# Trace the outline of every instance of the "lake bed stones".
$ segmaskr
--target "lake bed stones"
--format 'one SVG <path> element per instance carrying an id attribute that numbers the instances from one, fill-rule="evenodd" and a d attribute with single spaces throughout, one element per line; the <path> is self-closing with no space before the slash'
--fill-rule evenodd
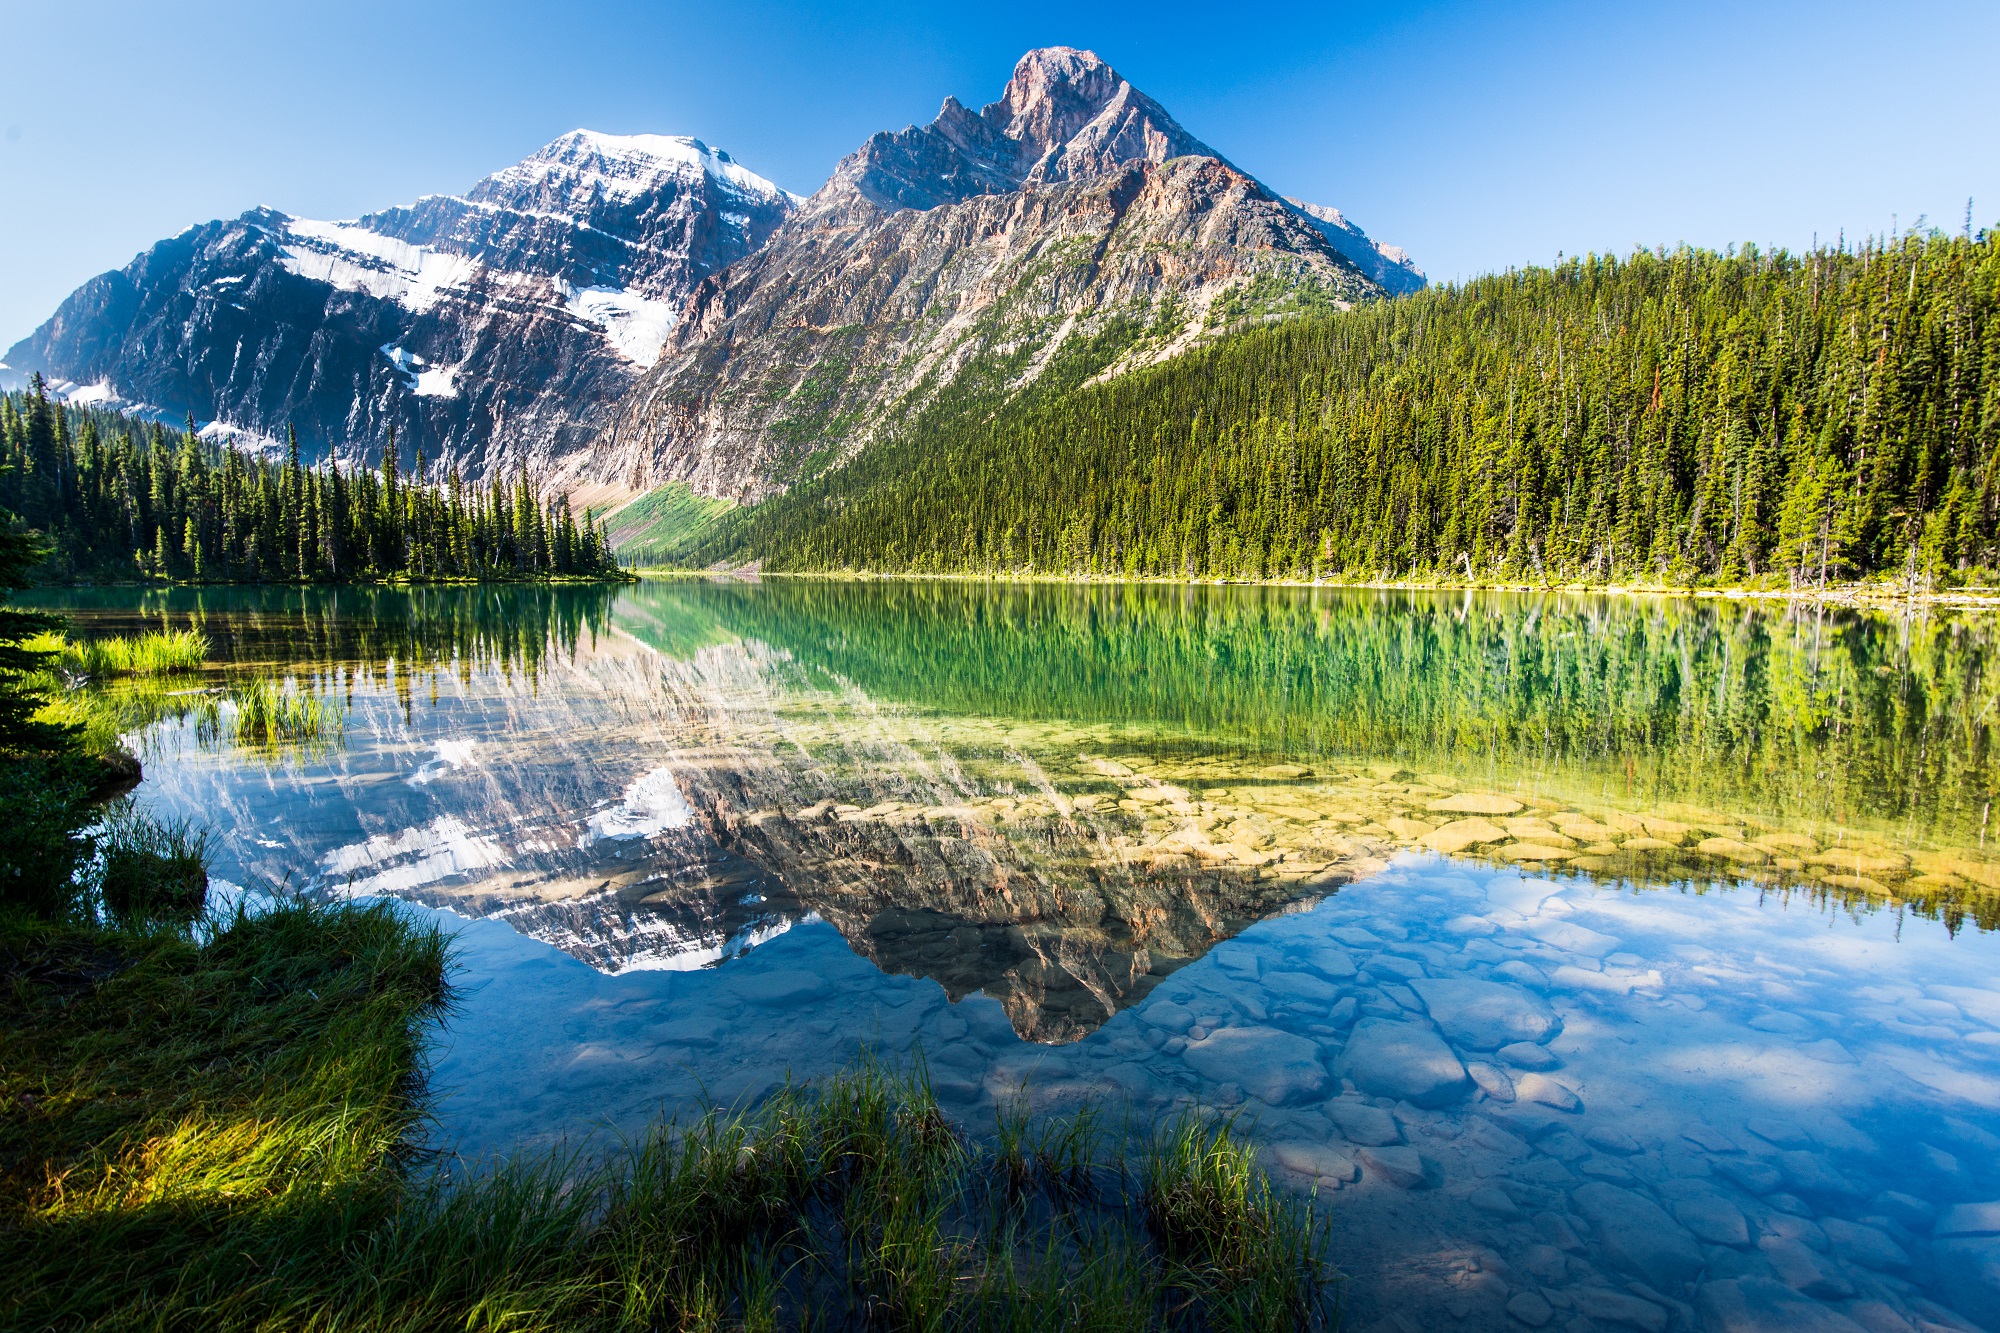
<path id="1" fill-rule="evenodd" d="M 1820 1224 L 1835 1253 L 1846 1262 L 1880 1272 L 1901 1272 L 1910 1266 L 1910 1256 L 1893 1238 L 1877 1227 L 1829 1216 Z"/>
<path id="2" fill-rule="evenodd" d="M 1358 1179 L 1361 1172 L 1354 1158 L 1340 1149 L 1317 1143 L 1292 1141 L 1273 1144 L 1270 1152 L 1285 1169 L 1322 1182 L 1349 1183 Z"/>
<path id="3" fill-rule="evenodd" d="M 1802 1241 L 1776 1236 L 1768 1236 L 1759 1241 L 1759 1248 L 1780 1281 L 1805 1295 L 1824 1300 L 1839 1300 L 1852 1296 L 1856 1288 L 1830 1257 L 1822 1255 Z"/>
<path id="4" fill-rule="evenodd" d="M 1633 1295 L 1601 1287 L 1581 1287 L 1569 1293 L 1575 1309 L 1587 1319 L 1637 1329 L 1644 1333 L 1664 1333 L 1668 1325 L 1668 1314 L 1661 1306 Z"/>
<path id="5" fill-rule="evenodd" d="M 2000 1200 L 1950 1206 L 1942 1212 L 1933 1228 L 1933 1250 L 1940 1288 L 1953 1308 L 1974 1321 L 1989 1327 L 2000 1327 Z"/>
<path id="6" fill-rule="evenodd" d="M 1583 1111 L 1583 1104 L 1576 1091 L 1544 1074 L 1525 1071 L 1514 1083 L 1516 1098 L 1537 1103 L 1565 1113 L 1578 1114 Z"/>
<path id="7" fill-rule="evenodd" d="M 1478 846 L 1506 841 L 1510 835 L 1502 828 L 1483 818 L 1471 818 L 1452 821 L 1423 836 L 1419 842 L 1428 849 L 1449 855 L 1461 853 Z"/>
<path id="8" fill-rule="evenodd" d="M 1433 1021 L 1453 1044 L 1477 1050 L 1491 1050 L 1517 1042 L 1542 1043 L 1560 1031 L 1560 1021 L 1545 1000 L 1529 991 L 1507 983 L 1464 977 L 1412 979 L 1410 986 L 1423 1001 Z"/>
<path id="9" fill-rule="evenodd" d="M 1704 1333 L 1868 1333 L 1864 1326 L 1828 1306 L 1807 1298 L 1771 1278 L 1746 1277 L 1703 1283 L 1695 1300 Z"/>
<path id="10" fill-rule="evenodd" d="M 1316 1042 L 1267 1026 L 1224 1027 L 1188 1044 L 1181 1057 L 1199 1075 L 1213 1083 L 1231 1080 L 1269 1105 L 1286 1105 L 1312 1100 L 1325 1093 L 1329 1077 Z"/>
<path id="11" fill-rule="evenodd" d="M 1382 1146 L 1400 1143 L 1403 1137 L 1400 1128 L 1388 1111 L 1355 1098 L 1340 1098 L 1326 1104 L 1326 1113 L 1345 1138 L 1357 1144 L 1367 1146 Z"/>
<path id="12" fill-rule="evenodd" d="M 1696 1277 L 1704 1267 L 1703 1256 L 1690 1233 L 1649 1198 L 1619 1186 L 1595 1181 L 1580 1186 L 1571 1194 L 1578 1212 L 1595 1226 L 1605 1255 L 1613 1262 L 1656 1288 L 1671 1289 Z"/>
<path id="13" fill-rule="evenodd" d="M 1430 1166 L 1414 1148 L 1406 1146 L 1361 1147 L 1358 1154 L 1363 1165 L 1371 1172 L 1400 1189 L 1415 1190 L 1430 1188 Z"/>
<path id="14" fill-rule="evenodd" d="M 1431 801 L 1426 805 L 1427 811 L 1482 816 L 1504 816 L 1516 814 L 1523 808 L 1521 801 L 1494 793 L 1463 792 Z"/>
<path id="15" fill-rule="evenodd" d="M 1355 1097 L 1338 1097 L 1326 1105 L 1326 1117 L 1349 1143 L 1359 1143 L 1365 1147 L 1383 1147 L 1392 1143 L 1402 1143 L 1402 1127 L 1396 1124 L 1396 1118 L 1381 1107 L 1375 1107 Z"/>
<path id="16" fill-rule="evenodd" d="M 1371 1016 L 1357 1022 L 1341 1059 L 1342 1073 L 1364 1091 L 1433 1108 L 1450 1105 L 1468 1096 L 1474 1084 L 1456 1054 L 1427 1024 Z"/>
<path id="17" fill-rule="evenodd" d="M 1674 1204 L 1674 1216 L 1698 1239 L 1707 1243 L 1740 1248 L 1749 1245 L 1749 1233 L 1746 1219 L 1739 1209 L 1719 1194 L 1702 1193 Z"/>

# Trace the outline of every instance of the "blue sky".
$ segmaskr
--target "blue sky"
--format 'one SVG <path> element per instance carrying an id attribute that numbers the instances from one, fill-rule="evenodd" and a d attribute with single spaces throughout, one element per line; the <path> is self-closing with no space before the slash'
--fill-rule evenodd
<path id="1" fill-rule="evenodd" d="M 929 119 L 948 92 L 975 107 L 995 97 L 1019 53 L 1038 44 L 1093 48 L 1196 133 L 1280 191 L 1333 205 L 1443 279 L 1637 243 L 1782 244 L 1909 225 L 1920 215 L 1956 230 L 1971 196 L 1977 225 L 2000 223 L 2000 6 L 1989 0 L 1854 4 L 1170 4 L 926 4 L 434 3 L 0 2 L 0 349 L 30 330 L 78 283 L 190 224 L 263 204 L 310 217 L 344 218 L 430 192 L 458 190 L 568 129 L 695 134 L 792 190 L 809 193 L 869 132 Z"/>

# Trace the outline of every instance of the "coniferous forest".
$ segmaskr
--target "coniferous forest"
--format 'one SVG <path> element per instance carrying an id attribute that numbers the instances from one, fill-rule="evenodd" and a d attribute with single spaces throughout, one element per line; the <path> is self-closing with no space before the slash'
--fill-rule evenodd
<path id="1" fill-rule="evenodd" d="M 1096 385 L 1031 391 L 1005 409 L 946 400 L 863 450 L 850 464 L 714 526 L 684 546 L 685 564 L 763 560 L 765 568 L 1113 575 L 1636 581 L 1794 586 L 1882 576 L 1949 584 L 1984 579 L 2000 564 L 2000 232 L 1927 233 L 1809 252 L 1667 250 L 1568 260 L 1229 336 L 1194 354 Z"/>
<path id="2" fill-rule="evenodd" d="M 523 468 L 511 483 L 466 484 L 455 470 L 441 483 L 425 481 L 421 450 L 413 478 L 402 477 L 393 438 L 378 470 L 303 467 L 294 435 L 284 462 L 197 437 L 192 421 L 179 433 L 120 414 L 59 406 L 48 399 L 38 377 L 32 391 L 0 397 L 0 506 L 46 538 L 52 549 L 40 577 L 83 580 L 148 578 L 213 582 L 362 582 L 396 578 L 502 580 L 617 577 L 620 569 L 600 526 L 587 511 L 579 524 L 564 496 L 540 496 Z"/>

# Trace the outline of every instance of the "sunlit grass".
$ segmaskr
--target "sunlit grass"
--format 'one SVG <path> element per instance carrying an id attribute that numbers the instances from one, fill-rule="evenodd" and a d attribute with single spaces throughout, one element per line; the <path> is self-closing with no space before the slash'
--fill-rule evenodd
<path id="1" fill-rule="evenodd" d="M 344 733 L 345 718 L 341 709 L 316 692 L 288 688 L 262 678 L 231 690 L 230 697 L 236 709 L 232 733 L 239 744 L 251 746 L 324 746 L 339 740 Z"/>
<path id="2" fill-rule="evenodd" d="M 0 1321 L 10 1326 L 542 1330 L 844 1327 L 922 1329 L 1328 1328 L 1336 1315 L 1323 1231 L 1304 1202 L 1274 1194 L 1229 1126 L 1185 1115 L 1129 1152 L 1093 1112 L 1021 1124 L 1014 1154 L 965 1135 L 933 1100 L 921 1066 L 899 1071 L 866 1061 L 834 1079 L 782 1088 L 756 1107 L 664 1123 L 600 1160 L 569 1154 L 440 1174 L 408 1147 L 426 1108 L 420 1079 L 422 1027 L 447 1004 L 445 939 L 388 908 L 283 904 L 262 915 L 219 918 L 205 944 L 169 931 L 107 933 L 5 923 L 14 982 L 0 994 L 13 1044 L 0 1080 Z"/>
<path id="3" fill-rule="evenodd" d="M 204 634 L 194 630 L 154 631 L 134 636 L 116 636 L 78 641 L 57 633 L 45 633 L 27 642 L 30 650 L 55 653 L 54 668 L 66 674 L 100 680 L 116 676 L 184 673 L 199 670 L 208 659 L 212 646 Z"/>

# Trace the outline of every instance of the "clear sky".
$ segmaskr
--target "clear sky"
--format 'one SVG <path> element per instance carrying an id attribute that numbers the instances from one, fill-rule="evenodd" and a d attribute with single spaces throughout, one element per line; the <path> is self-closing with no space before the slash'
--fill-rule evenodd
<path id="1" fill-rule="evenodd" d="M 1991 0 L 1906 0 L 1902 3 L 1475 4 L 1089 3 L 634 3 L 617 0 L 343 3 L 0 0 L 0 349 L 29 331 L 77 284 L 180 228 L 262 203 L 307 217 L 343 218 L 438 191 L 457 191 L 571 128 L 697 135 L 793 191 L 808 193 L 870 132 L 930 119 L 947 93 L 975 107 L 995 98 L 1018 55 L 1037 44 L 1088 46 L 1165 105 L 1188 128 L 1279 191 L 1339 207 L 1378 239 L 1405 246 L 1433 278 L 1450 279 L 1586 251 L 1678 242 L 1788 245 L 1929 221 L 1956 230 L 1972 197 L 1976 226 L 2000 223 L 2000 5 Z"/>

